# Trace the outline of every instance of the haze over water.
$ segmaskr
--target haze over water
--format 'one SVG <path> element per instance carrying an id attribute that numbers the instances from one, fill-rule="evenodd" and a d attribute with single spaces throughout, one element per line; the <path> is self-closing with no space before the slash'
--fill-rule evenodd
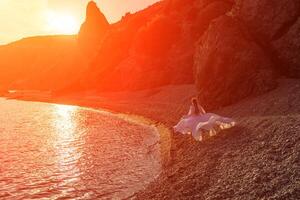
<path id="1" fill-rule="evenodd" d="M 159 146 L 154 145 L 159 139 L 153 128 L 127 122 L 115 116 L 80 107 L 8 100 L 0 99 L 0 199 L 34 199 L 47 198 L 58 199 L 62 198 L 85 199 L 101 198 L 106 199 L 127 197 L 144 187 L 158 175 L 161 167 L 160 163 Z"/>

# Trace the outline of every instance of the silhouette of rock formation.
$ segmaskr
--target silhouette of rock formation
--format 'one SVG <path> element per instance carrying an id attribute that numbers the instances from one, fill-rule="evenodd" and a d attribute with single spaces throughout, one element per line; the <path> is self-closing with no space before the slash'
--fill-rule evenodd
<path id="1" fill-rule="evenodd" d="M 124 16 L 120 22 L 111 25 L 109 30 L 99 46 L 97 55 L 91 62 L 90 69 L 87 71 L 85 76 L 80 82 L 86 84 L 86 88 L 96 87 L 99 90 L 133 90 L 157 87 L 168 84 L 185 84 L 194 82 L 193 67 L 193 60 L 196 42 L 209 25 L 209 22 L 230 10 L 232 4 L 227 2 L 217 1 L 211 5 L 205 1 L 188 0 L 190 2 L 178 1 L 165 1 L 159 2 L 142 11 Z"/>
<path id="2" fill-rule="evenodd" d="M 97 48 L 100 44 L 106 33 L 109 28 L 109 24 L 106 18 L 103 13 L 99 9 L 94 1 L 90 1 L 92 2 L 89 2 L 86 10 L 86 18 L 80 29 L 80 31 L 78 35 L 78 41 L 83 51 L 88 55 L 96 51 Z"/>
<path id="3" fill-rule="evenodd" d="M 113 24 L 98 47 L 98 52 L 80 83 L 84 83 L 86 88 L 95 88 L 99 90 L 133 90 L 157 87 L 169 84 L 183 84 L 196 82 L 199 92 L 199 98 L 209 109 L 230 104 L 246 97 L 261 94 L 272 89 L 276 86 L 276 77 L 283 75 L 291 77 L 299 77 L 300 57 L 296 54 L 299 50 L 298 33 L 299 2 L 295 0 L 274 1 L 264 0 L 227 1 L 209 0 L 169 0 L 157 3 L 142 11 L 132 14 L 127 14 L 120 22 Z"/>

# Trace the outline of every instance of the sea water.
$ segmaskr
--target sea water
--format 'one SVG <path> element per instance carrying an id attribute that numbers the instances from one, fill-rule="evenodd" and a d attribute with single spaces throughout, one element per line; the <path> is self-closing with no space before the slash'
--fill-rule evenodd
<path id="1" fill-rule="evenodd" d="M 115 116 L 82 107 L 10 100 L 0 99 L 0 199 L 120 199 L 130 197 L 136 192 L 142 189 L 159 175 L 161 168 L 160 154 L 158 143 L 159 137 L 154 128 L 147 126 L 130 122 Z"/>

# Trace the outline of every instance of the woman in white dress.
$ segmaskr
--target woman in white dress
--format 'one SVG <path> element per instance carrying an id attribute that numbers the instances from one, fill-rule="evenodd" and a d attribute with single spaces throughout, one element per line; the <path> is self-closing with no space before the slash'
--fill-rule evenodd
<path id="1" fill-rule="evenodd" d="M 206 135 L 213 136 L 215 135 L 221 130 L 233 127 L 236 124 L 234 120 L 229 118 L 223 117 L 220 116 L 213 113 L 206 113 L 202 106 L 198 105 L 198 101 L 196 98 L 192 98 L 191 103 L 190 109 L 188 115 L 183 116 L 179 122 L 175 127 L 174 125 L 174 131 L 177 132 L 184 134 L 192 134 L 192 135 L 196 140 L 201 141 L 203 140 L 203 136 Z"/>

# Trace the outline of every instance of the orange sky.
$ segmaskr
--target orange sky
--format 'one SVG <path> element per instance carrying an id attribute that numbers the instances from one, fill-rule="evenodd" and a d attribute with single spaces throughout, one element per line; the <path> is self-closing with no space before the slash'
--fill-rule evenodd
<path id="1" fill-rule="evenodd" d="M 77 32 L 84 18 L 86 5 L 90 0 L 0 0 L 0 44 L 4 44 L 24 37 L 38 35 L 61 34 L 71 34 Z M 150 5 L 160 0 L 95 0 L 102 11 L 107 17 L 110 22 L 118 21 L 127 11 L 134 12 Z"/>

